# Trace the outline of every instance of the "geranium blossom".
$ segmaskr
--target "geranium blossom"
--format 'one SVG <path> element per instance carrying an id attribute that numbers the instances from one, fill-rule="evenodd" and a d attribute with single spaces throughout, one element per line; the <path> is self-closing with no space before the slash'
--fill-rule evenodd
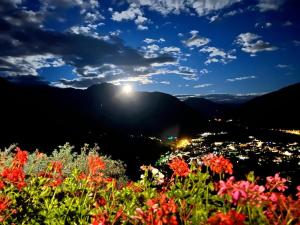
<path id="1" fill-rule="evenodd" d="M 105 168 L 105 164 L 99 156 L 91 155 L 89 156 L 88 157 L 88 164 L 89 170 L 91 175 L 94 175 Z"/>
<path id="2" fill-rule="evenodd" d="M 300 201 L 300 185 L 296 187 L 298 188 L 297 189 L 298 193 L 296 195 Z"/>
<path id="3" fill-rule="evenodd" d="M 62 171 L 63 167 L 62 162 L 58 161 L 53 161 L 55 162 L 51 162 L 51 172 L 53 172 L 57 173 L 62 174 Z"/>
<path id="4" fill-rule="evenodd" d="M 235 211 L 235 210 L 231 210 L 226 214 L 219 212 L 209 218 L 207 222 L 211 225 L 244 225 L 245 223 L 246 216 L 242 214 Z"/>
<path id="5" fill-rule="evenodd" d="M 206 155 L 201 158 L 205 166 L 207 166 L 214 172 L 218 174 L 225 173 L 233 174 L 233 166 L 231 162 L 227 159 L 222 156 L 218 156 L 213 154 L 209 154 L 207 155 Z"/>
<path id="6" fill-rule="evenodd" d="M 223 195 L 227 195 L 231 197 L 231 201 L 236 205 L 239 203 L 240 204 L 244 204 L 248 203 L 254 205 L 259 205 L 262 201 L 267 199 L 268 198 L 264 195 L 265 187 L 256 184 L 248 181 L 243 181 L 245 180 L 234 182 L 234 177 L 230 177 L 225 183 L 222 179 L 219 183 L 218 188 L 219 188 L 218 195 L 223 196 Z"/>
<path id="7" fill-rule="evenodd" d="M 279 191 L 283 192 L 287 189 L 289 188 L 284 184 L 287 182 L 287 179 L 283 178 L 281 178 L 279 173 L 276 173 L 274 177 L 270 176 L 267 177 L 266 180 L 267 181 L 265 186 L 266 186 L 267 189 L 272 190 L 277 189 Z"/>
<path id="8" fill-rule="evenodd" d="M 24 173 L 23 168 L 15 167 L 11 167 L 13 168 L 5 168 L 2 173 L 1 175 L 3 178 L 4 179 L 18 187 L 20 189 L 25 186 L 26 186 L 25 179 L 25 171 Z"/>
<path id="9" fill-rule="evenodd" d="M 15 157 L 13 163 L 14 166 L 19 166 L 23 167 L 26 163 L 28 159 L 28 152 L 26 151 L 22 151 L 18 146 L 16 149 L 17 154 L 16 152 Z"/>
<path id="10" fill-rule="evenodd" d="M 161 225 L 165 224 L 172 225 L 178 225 L 178 223 L 177 219 L 175 215 L 177 207 L 173 199 L 169 199 L 165 194 L 161 194 L 161 196 L 157 198 L 151 199 L 147 201 L 148 211 L 143 211 L 139 208 L 136 209 L 136 214 L 135 218 L 139 220 L 143 223 L 157 225 Z"/>
<path id="11" fill-rule="evenodd" d="M 169 166 L 173 171 L 174 174 L 178 176 L 183 176 L 181 177 L 187 176 L 190 172 L 190 170 L 187 163 L 183 160 L 178 158 L 174 158 L 169 164 Z"/>

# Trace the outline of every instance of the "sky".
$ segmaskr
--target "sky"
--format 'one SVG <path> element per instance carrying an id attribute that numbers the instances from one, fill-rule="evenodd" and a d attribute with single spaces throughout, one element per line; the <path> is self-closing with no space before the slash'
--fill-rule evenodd
<path id="1" fill-rule="evenodd" d="M 300 1 L 295 0 L 97 0 L 0 0 L 0 76 L 14 82 L 25 83 L 41 83 L 63 88 L 71 87 L 84 89 L 94 84 L 107 82 L 118 85 L 131 85 L 136 91 L 159 91 L 175 95 L 184 94 L 190 95 L 222 93 L 252 95 L 266 93 L 300 81 L 300 18 L 299 13 Z"/>

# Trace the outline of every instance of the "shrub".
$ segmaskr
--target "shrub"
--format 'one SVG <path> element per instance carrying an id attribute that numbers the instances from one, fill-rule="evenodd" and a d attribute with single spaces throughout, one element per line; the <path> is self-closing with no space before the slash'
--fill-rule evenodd
<path id="1" fill-rule="evenodd" d="M 171 176 L 166 176 L 157 168 L 150 166 L 141 166 L 144 173 L 139 181 L 118 182 L 118 179 L 124 179 L 124 167 L 121 162 L 112 160 L 108 157 L 99 155 L 97 148 L 90 149 L 86 144 L 79 155 L 72 153 L 72 147 L 67 143 L 49 156 L 36 152 L 31 154 L 18 148 L 10 148 L 1 153 L 0 164 L 0 223 L 5 224 L 86 224 L 99 225 L 122 224 L 170 225 L 185 224 L 237 225 L 252 224 L 300 224 L 300 186 L 298 186 L 296 196 L 288 196 L 284 193 L 288 187 L 286 179 L 281 177 L 279 173 L 272 177 L 267 177 L 265 183 L 259 184 L 253 173 L 249 174 L 245 180 L 237 180 L 232 176 L 233 168 L 229 160 L 221 156 L 209 155 L 202 158 L 202 163 L 193 163 L 187 164 L 181 157 L 175 157 L 169 160 L 168 165 L 171 170 Z"/>

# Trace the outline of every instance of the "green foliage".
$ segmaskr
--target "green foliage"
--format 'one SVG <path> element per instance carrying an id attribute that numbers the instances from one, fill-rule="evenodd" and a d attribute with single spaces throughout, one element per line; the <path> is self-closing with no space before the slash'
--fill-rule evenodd
<path id="1" fill-rule="evenodd" d="M 122 161 L 118 160 L 113 160 L 110 156 L 102 155 L 98 146 L 97 145 L 90 147 L 87 143 L 82 147 L 80 153 L 74 152 L 74 146 L 71 146 L 68 142 L 53 151 L 51 155 L 47 155 L 40 152 L 36 150 L 35 152 L 28 155 L 28 159 L 27 163 L 24 168 L 26 174 L 36 175 L 41 172 L 46 170 L 51 162 L 55 162 L 60 161 L 63 165 L 63 173 L 68 177 L 75 169 L 86 173 L 88 171 L 87 162 L 87 157 L 90 155 L 102 156 L 101 157 L 107 167 L 103 170 L 104 176 L 108 177 L 112 177 L 124 182 L 127 180 L 126 173 L 126 165 Z M 14 155 L 13 149 L 15 149 L 16 145 L 11 145 L 10 147 L 0 152 L 0 159 L 2 159 L 0 166 L 0 172 L 3 167 L 11 165 Z"/>
<path id="2" fill-rule="evenodd" d="M 171 177 L 167 177 L 158 169 L 151 166 L 141 166 L 144 173 L 139 181 L 135 182 L 131 181 L 125 182 L 125 168 L 122 162 L 113 160 L 109 157 L 100 155 L 97 146 L 91 148 L 86 144 L 79 154 L 74 153 L 71 145 L 65 144 L 56 150 L 49 156 L 38 153 L 29 154 L 25 151 L 12 147 L 0 152 L 0 224 L 9 224 L 85 224 L 100 225 L 121 224 L 172 225 L 209 224 L 213 225 L 222 224 L 242 225 L 249 224 L 300 224 L 300 185 L 296 197 L 287 196 L 283 193 L 287 189 L 286 180 L 277 174 L 273 177 L 268 177 L 264 185 L 258 184 L 254 174 L 250 173 L 245 180 L 238 181 L 227 175 L 232 173 L 232 165 L 230 161 L 221 156 L 209 155 L 202 158 L 203 164 L 195 163 L 187 164 L 183 159 L 178 157 L 164 162 L 173 171 Z"/>

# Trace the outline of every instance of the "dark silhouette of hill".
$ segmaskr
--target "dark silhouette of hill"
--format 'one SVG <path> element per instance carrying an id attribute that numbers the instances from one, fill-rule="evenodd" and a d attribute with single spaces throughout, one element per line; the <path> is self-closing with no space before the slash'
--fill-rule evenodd
<path id="1" fill-rule="evenodd" d="M 292 85 L 279 90 L 253 99 L 249 101 L 244 104 L 235 112 L 234 116 L 244 122 L 248 125 L 252 127 L 275 128 L 279 128 L 300 129 L 300 117 L 299 119 L 300 112 L 299 108 L 300 94 L 300 83 Z"/>
<path id="2" fill-rule="evenodd" d="M 85 93 L 86 99 L 88 99 L 92 108 L 90 111 L 95 113 L 93 117 L 97 116 L 101 120 L 100 122 L 107 128 L 116 130 L 123 130 L 130 133 L 143 134 L 149 134 L 163 136 L 185 134 L 191 133 L 204 126 L 205 122 L 195 111 L 173 96 L 167 94 L 156 92 L 137 92 L 129 96 L 121 92 L 118 87 L 108 84 L 99 84 L 88 88 Z"/>
<path id="3" fill-rule="evenodd" d="M 78 138 L 88 134 L 94 134 L 108 131 L 160 136 L 169 135 L 178 135 L 191 133 L 204 126 L 205 120 L 199 117 L 195 111 L 176 98 L 167 94 L 156 92 L 138 92 L 128 95 L 122 93 L 118 87 L 110 84 L 101 84 L 92 86 L 85 90 L 81 90 L 69 88 L 64 89 L 42 85 L 15 85 L 6 81 L 1 79 L 1 88 L 0 92 L 1 106 L 0 118 L 2 127 L 1 134 L 4 140 L 17 141 L 41 138 L 41 140 L 50 138 L 54 140 Z"/>
<path id="4" fill-rule="evenodd" d="M 258 96 L 253 94 L 251 95 L 244 94 L 246 95 L 225 94 L 221 94 L 219 93 L 217 94 L 213 94 L 195 95 L 176 95 L 176 97 L 184 101 L 190 98 L 203 98 L 222 105 L 224 104 L 227 105 L 231 105 L 233 106 L 242 104 Z"/>
<path id="5" fill-rule="evenodd" d="M 205 118 L 210 119 L 214 117 L 223 117 L 234 109 L 234 108 L 238 106 L 235 104 L 223 104 L 215 102 L 212 101 L 204 98 L 192 97 L 194 98 L 189 98 L 184 101 L 185 105 L 186 104 L 192 108 L 200 114 L 205 117 Z"/>
<path id="6" fill-rule="evenodd" d="M 129 167 L 129 171 L 141 164 L 158 159 L 159 155 L 167 149 L 159 143 L 147 139 L 144 135 L 163 136 L 173 135 L 177 136 L 186 134 L 190 135 L 197 132 L 206 125 L 206 121 L 187 105 L 171 95 L 157 92 L 150 93 L 146 92 L 138 92 L 128 95 L 121 92 L 119 87 L 105 83 L 92 86 L 85 90 L 68 88 L 64 89 L 42 85 L 28 84 L 24 85 L 11 83 L 0 78 L 0 100 L 1 104 L 0 117 L 0 148 L 13 143 L 19 143 L 21 147 L 27 147 L 32 150 L 36 147 L 43 151 L 51 151 L 59 145 L 69 142 L 79 147 L 84 143 L 99 143 L 100 148 L 107 154 L 125 161 Z"/>

